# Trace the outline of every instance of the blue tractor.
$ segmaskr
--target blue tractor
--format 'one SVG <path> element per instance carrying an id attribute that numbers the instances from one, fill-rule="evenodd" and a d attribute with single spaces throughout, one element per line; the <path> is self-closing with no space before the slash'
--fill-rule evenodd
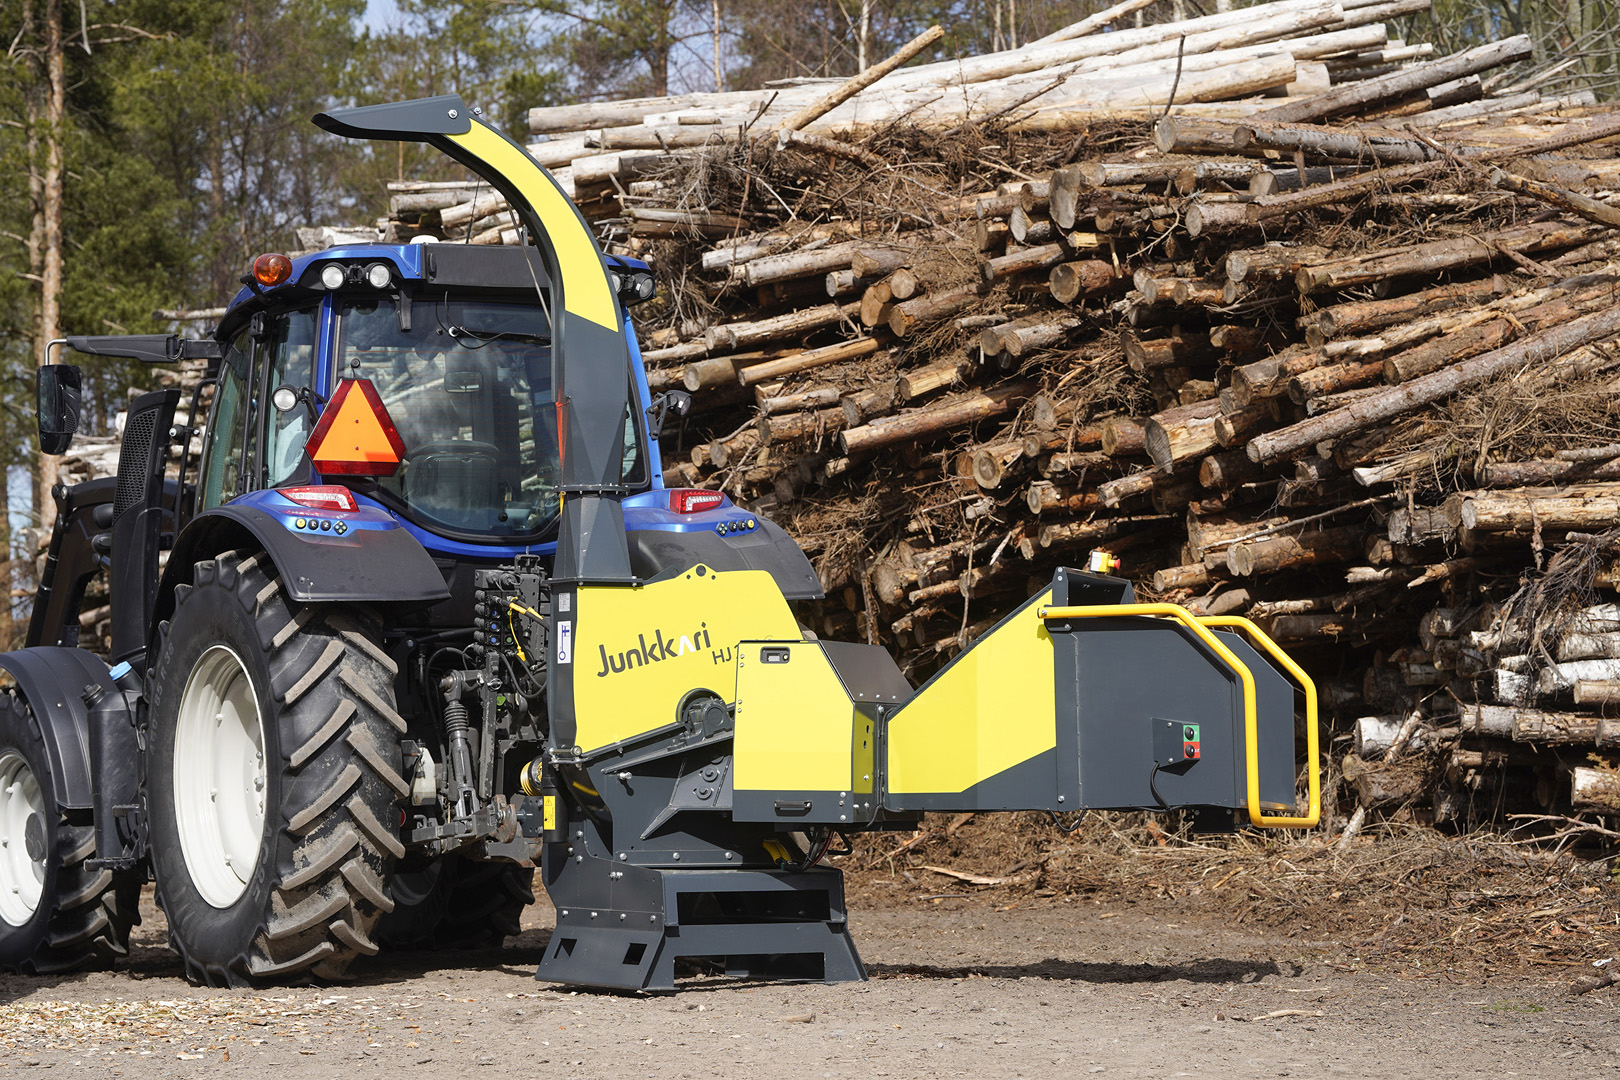
<path id="1" fill-rule="evenodd" d="M 0 656 L 13 685 L 0 698 L 0 967 L 41 974 L 114 959 L 125 950 L 140 885 L 152 880 L 189 977 L 214 986 L 342 976 L 355 959 L 391 947 L 493 943 L 516 931 L 536 867 L 558 914 L 540 978 L 640 990 L 673 986 L 678 959 L 710 958 L 732 972 L 839 980 L 865 975 L 846 927 L 840 874 L 820 864 L 837 835 L 912 826 L 927 809 L 1183 808 L 1260 825 L 1307 826 L 1318 814 L 1314 694 L 1305 675 L 1251 626 L 1190 619 L 1176 607 L 1134 604 L 1126 581 L 1067 571 L 921 688 L 912 687 L 881 648 L 816 640 L 791 607 L 822 595 L 814 570 L 786 532 L 715 492 L 663 487 L 658 435 L 687 399 L 650 393 L 627 312 L 656 291 L 646 264 L 602 254 L 584 221 L 547 173 L 454 96 L 323 113 L 314 122 L 342 137 L 427 141 L 487 178 L 524 220 L 524 245 L 352 245 L 296 258 L 260 256 L 214 333 L 199 342 L 160 335 L 66 338 L 76 352 L 164 363 L 204 358 L 208 373 L 179 423 L 180 390 L 144 394 L 128 410 L 116 477 L 55 490 L 58 513 L 24 649 Z M 65 452 L 78 422 L 80 369 L 53 363 L 39 377 L 41 450 Z M 111 655 L 78 646 L 85 585 L 105 570 L 112 598 Z M 1309 808 L 1295 816 L 1294 713 L 1304 690 Z"/>

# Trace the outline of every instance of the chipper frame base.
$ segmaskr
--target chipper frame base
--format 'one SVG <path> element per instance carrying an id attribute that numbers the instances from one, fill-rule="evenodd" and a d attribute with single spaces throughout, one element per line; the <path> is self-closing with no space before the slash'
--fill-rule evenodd
<path id="1" fill-rule="evenodd" d="M 536 975 L 537 980 L 629 990 L 674 990 L 677 960 L 698 959 L 722 965 L 726 976 L 831 982 L 864 981 L 867 974 L 848 931 L 841 871 L 823 867 L 800 873 L 759 870 L 639 870 L 627 887 L 610 889 L 636 909 L 570 906 L 555 892 L 557 924 Z"/>

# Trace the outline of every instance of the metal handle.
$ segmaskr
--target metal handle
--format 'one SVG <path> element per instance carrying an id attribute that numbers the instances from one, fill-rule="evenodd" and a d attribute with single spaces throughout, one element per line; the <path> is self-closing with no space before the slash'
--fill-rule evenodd
<path id="1" fill-rule="evenodd" d="M 1246 632 L 1255 644 L 1267 653 L 1294 678 L 1304 692 L 1305 701 L 1308 772 L 1308 808 L 1305 816 L 1281 816 L 1255 815 L 1254 808 L 1258 806 L 1258 749 L 1255 730 L 1251 727 L 1247 730 L 1246 767 L 1251 821 L 1257 825 L 1271 827 L 1308 828 L 1316 826 L 1320 820 L 1321 792 L 1319 756 L 1318 697 L 1313 680 L 1271 638 L 1249 619 L 1241 616 L 1210 616 L 1197 619 L 1204 626 L 1233 627 Z"/>
<path id="2" fill-rule="evenodd" d="M 1242 685 L 1244 707 L 1246 801 L 1250 823 L 1259 827 L 1311 827 L 1317 823 L 1320 811 L 1320 784 L 1316 761 L 1317 741 L 1315 726 L 1316 701 L 1314 683 L 1266 635 L 1246 619 L 1232 617 L 1229 623 L 1222 617 L 1196 618 L 1179 605 L 1165 603 L 1043 607 L 1037 613 L 1044 620 L 1057 619 L 1149 616 L 1170 618 L 1184 625 L 1238 677 Z M 1310 724 L 1308 738 L 1311 760 L 1310 790 L 1311 799 L 1308 816 L 1267 816 L 1260 807 L 1259 792 L 1258 729 L 1254 676 L 1240 658 L 1209 629 L 1207 625 L 1234 625 L 1249 630 L 1263 647 L 1283 664 L 1305 688 Z"/>

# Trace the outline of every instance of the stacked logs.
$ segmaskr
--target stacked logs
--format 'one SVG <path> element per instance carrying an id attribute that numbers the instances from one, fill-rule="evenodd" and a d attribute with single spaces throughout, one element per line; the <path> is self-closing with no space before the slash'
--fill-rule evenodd
<path id="1" fill-rule="evenodd" d="M 1600 603 L 1549 610 L 1492 601 L 1480 590 L 1469 607 L 1436 606 L 1418 618 L 1416 641 L 1383 654 L 1364 674 L 1361 697 L 1380 712 L 1357 718 L 1352 728 L 1353 747 L 1343 766 L 1362 806 L 1377 808 L 1417 799 L 1427 802 L 1436 822 L 1475 822 L 1514 812 L 1530 817 L 1580 811 L 1615 814 L 1620 802 L 1611 755 L 1620 747 L 1620 721 L 1609 715 L 1620 694 L 1620 604 Z M 1389 760 L 1389 749 L 1398 739 L 1411 745 L 1431 753 L 1424 770 Z M 1438 695 L 1453 703 L 1441 709 L 1431 704 Z M 1601 577 L 1612 588 L 1612 575 L 1605 569 Z"/>
<path id="2" fill-rule="evenodd" d="M 1535 90 L 1558 71 L 1506 85 L 1490 71 L 1530 59 L 1530 41 L 1522 35 L 1435 60 L 1431 43 L 1407 44 L 1389 22 L 1427 11 L 1431 0 L 1278 0 L 1190 19 L 1142 25 L 1141 0 L 1126 1 L 1016 50 L 901 66 L 934 49 L 942 33 L 934 27 L 887 60 L 848 80 L 803 79 L 765 89 L 551 106 L 530 110 L 530 154 L 551 173 L 588 219 L 612 226 L 611 235 L 644 239 L 736 239 L 751 228 L 751 217 L 679 196 L 658 180 L 672 158 L 698 159 L 723 147 L 767 146 L 882 168 L 886 160 L 859 143 L 901 126 L 949 135 L 988 127 L 1031 134 L 1072 132 L 1102 117 L 1238 117 L 1289 109 L 1296 120 L 1345 115 L 1400 116 L 1428 125 L 1488 114 L 1535 114 L 1570 102 Z M 503 197 L 476 180 L 390 183 L 390 216 L 382 224 L 388 240 L 426 236 L 495 244 L 516 242 L 519 225 Z"/>
<path id="3" fill-rule="evenodd" d="M 1227 106 L 1155 108 L 1156 122 L 1072 108 L 1035 122 L 1017 111 L 984 124 L 920 114 L 913 127 L 781 126 L 771 141 L 714 137 L 702 149 L 676 136 L 762 98 L 619 103 L 535 111 L 536 131 L 561 132 L 587 113 L 595 124 L 569 153 L 616 151 L 610 198 L 580 196 L 609 250 L 650 260 L 665 295 L 635 310 L 652 391 L 692 394 L 691 417 L 661 443 L 667 485 L 714 487 L 790 528 L 816 564 L 829 598 L 802 615 L 822 635 L 884 643 L 921 680 L 1050 580 L 1053 567 L 1116 557 L 1142 596 L 1171 599 L 1198 613 L 1250 616 L 1316 674 L 1342 757 L 1342 807 L 1441 821 L 1619 806 L 1606 708 L 1620 659 L 1592 592 L 1613 587 L 1620 474 L 1611 403 L 1620 384 L 1620 205 L 1620 117 L 1541 94 L 1519 38 L 1443 58 L 1385 35 L 1382 45 L 1315 60 L 1324 76 Z M 517 234 L 501 200 L 471 186 L 397 188 L 390 233 L 513 243 Z M 640 127 L 657 128 L 663 149 L 631 156 Z M 569 179 L 579 193 L 584 157 L 573 157 Z"/>

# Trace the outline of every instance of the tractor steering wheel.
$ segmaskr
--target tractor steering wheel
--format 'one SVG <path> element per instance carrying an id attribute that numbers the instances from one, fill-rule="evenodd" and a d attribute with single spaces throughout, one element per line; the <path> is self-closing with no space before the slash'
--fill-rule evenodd
<path id="1" fill-rule="evenodd" d="M 408 461 L 416 461 L 437 455 L 474 456 L 485 457 L 498 462 L 500 457 L 500 449 L 492 443 L 469 440 L 442 439 L 428 442 L 408 450 L 406 457 Z"/>

